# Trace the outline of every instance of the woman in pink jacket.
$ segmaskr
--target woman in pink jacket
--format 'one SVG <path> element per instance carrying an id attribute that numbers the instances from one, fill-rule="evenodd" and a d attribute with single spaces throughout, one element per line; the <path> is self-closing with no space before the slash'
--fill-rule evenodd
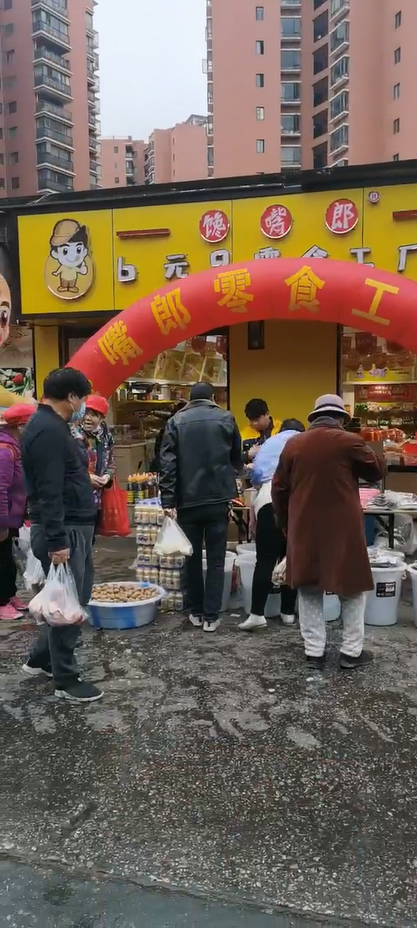
<path id="1" fill-rule="evenodd" d="M 35 410 L 33 405 L 21 403 L 4 410 L 0 415 L 0 621 L 10 621 L 21 617 L 23 609 L 27 609 L 26 605 L 16 597 L 16 567 L 13 555 L 13 537 L 16 537 L 24 521 L 26 502 L 19 439 L 22 429 Z"/>

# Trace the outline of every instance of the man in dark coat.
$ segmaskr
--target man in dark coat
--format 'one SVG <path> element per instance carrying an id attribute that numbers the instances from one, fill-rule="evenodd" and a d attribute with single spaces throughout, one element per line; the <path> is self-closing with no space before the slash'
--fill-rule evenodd
<path id="1" fill-rule="evenodd" d="M 205 383 L 196 383 L 191 389 L 189 404 L 168 421 L 162 443 L 160 455 L 160 488 L 162 505 L 168 515 L 177 509 L 178 521 L 193 546 L 193 553 L 187 562 L 187 587 L 190 609 L 190 621 L 195 627 L 204 626 L 205 632 L 213 632 L 218 628 L 223 591 L 229 508 L 230 502 L 236 494 L 236 471 L 242 470 L 241 437 L 232 413 L 222 409 L 214 402 L 213 387 Z M 207 574 L 205 589 L 203 579 L 202 550 L 204 537 L 207 557 Z"/>
<path id="2" fill-rule="evenodd" d="M 345 431 L 344 427 L 349 417 L 339 396 L 326 395 L 319 398 L 309 418 L 310 426 L 307 432 L 291 439 L 284 449 L 273 481 L 272 498 L 278 524 L 287 534 L 287 583 L 293 588 L 299 588 L 299 615 L 307 662 L 321 670 L 325 659 L 326 629 L 323 614 L 323 592 L 338 593 L 342 603 L 343 637 L 340 665 L 342 669 L 353 669 L 371 660 L 373 656 L 363 650 L 366 592 L 374 588 L 365 539 L 363 516 L 358 490 L 359 478 L 371 484 L 381 480 L 385 471 L 385 464 L 365 443 L 361 436 Z"/>

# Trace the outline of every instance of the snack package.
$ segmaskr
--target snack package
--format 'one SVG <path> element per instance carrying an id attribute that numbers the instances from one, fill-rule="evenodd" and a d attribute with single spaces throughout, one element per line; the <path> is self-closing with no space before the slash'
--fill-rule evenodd
<path id="1" fill-rule="evenodd" d="M 158 534 L 156 543 L 153 550 L 157 555 L 162 556 L 174 554 L 179 554 L 190 557 L 193 552 L 192 546 L 188 538 L 175 520 L 167 516 L 164 520 Z"/>
<path id="2" fill-rule="evenodd" d="M 62 626 L 81 623 L 84 618 L 83 611 L 79 602 L 74 578 L 70 566 L 62 564 L 55 567 L 52 563 L 43 589 L 31 601 L 29 605 L 30 611 L 38 621 L 45 620 L 50 626 Z"/>
<path id="3" fill-rule="evenodd" d="M 279 562 L 277 562 L 272 575 L 272 583 L 277 586 L 285 584 L 286 576 L 286 556 Z"/>

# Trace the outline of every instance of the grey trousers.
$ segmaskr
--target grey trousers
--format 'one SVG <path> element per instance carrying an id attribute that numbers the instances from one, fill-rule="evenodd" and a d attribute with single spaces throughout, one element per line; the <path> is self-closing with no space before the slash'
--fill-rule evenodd
<path id="1" fill-rule="evenodd" d="M 80 633 L 80 625 L 57 627 L 53 627 L 46 624 L 41 627 L 37 641 L 29 656 L 29 664 L 34 667 L 39 667 L 53 674 L 54 680 L 58 688 L 65 688 L 78 680 L 78 670 L 74 652 Z M 81 606 L 85 607 L 90 599 L 93 583 L 93 562 L 92 549 L 94 530 L 94 525 L 81 526 L 67 525 L 66 529 L 69 539 L 71 555 L 69 563 L 73 573 Z M 50 559 L 48 553 L 48 544 L 43 527 L 39 525 L 31 525 L 31 542 L 33 553 L 41 562 L 46 576 L 50 567 Z"/>
<path id="2" fill-rule="evenodd" d="M 324 654 L 326 643 L 326 625 L 323 613 L 323 592 L 309 588 L 300 588 L 299 593 L 299 618 L 301 634 L 304 640 L 306 655 L 320 657 Z M 341 649 L 342 653 L 352 657 L 358 657 L 363 650 L 364 634 L 364 619 L 367 594 L 363 593 L 355 597 L 349 598 L 340 596 L 341 610 L 341 615 L 343 623 L 342 644 Z"/>

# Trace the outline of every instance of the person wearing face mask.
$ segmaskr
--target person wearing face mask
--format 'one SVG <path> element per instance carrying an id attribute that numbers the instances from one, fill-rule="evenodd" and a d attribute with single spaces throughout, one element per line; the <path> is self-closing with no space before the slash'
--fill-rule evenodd
<path id="1" fill-rule="evenodd" d="M 90 391 L 90 384 L 84 374 L 72 368 L 53 370 L 45 380 L 42 402 L 26 427 L 22 440 L 22 458 L 26 484 L 31 525 L 31 542 L 33 553 L 41 562 L 46 575 L 51 564 L 69 563 L 73 573 L 81 606 L 86 607 L 90 598 L 93 584 L 93 566 L 92 547 L 96 512 L 90 476 L 68 426 L 79 418 L 83 402 Z M 102 692 L 91 684 L 80 680 L 74 653 L 80 634 L 80 625 L 53 627 L 44 625 L 23 669 L 32 676 L 43 675 L 54 676 L 55 696 L 79 703 L 93 702 L 102 697 Z"/>
<path id="2" fill-rule="evenodd" d="M 107 426 L 105 419 L 109 410 L 109 404 L 104 397 L 97 395 L 90 395 L 85 402 L 85 412 L 81 425 L 86 444 L 87 457 L 91 483 L 93 488 L 93 493 L 98 518 L 101 508 L 102 494 L 104 489 L 111 486 L 115 473 L 114 445 L 113 438 Z"/>
<path id="3" fill-rule="evenodd" d="M 35 406 L 21 403 L 2 412 L 0 419 L 0 621 L 10 621 L 20 618 L 27 605 L 17 598 L 16 565 L 13 555 L 13 537 L 17 537 L 24 520 L 26 504 L 26 500 L 19 439 L 21 431 L 35 411 Z"/>

